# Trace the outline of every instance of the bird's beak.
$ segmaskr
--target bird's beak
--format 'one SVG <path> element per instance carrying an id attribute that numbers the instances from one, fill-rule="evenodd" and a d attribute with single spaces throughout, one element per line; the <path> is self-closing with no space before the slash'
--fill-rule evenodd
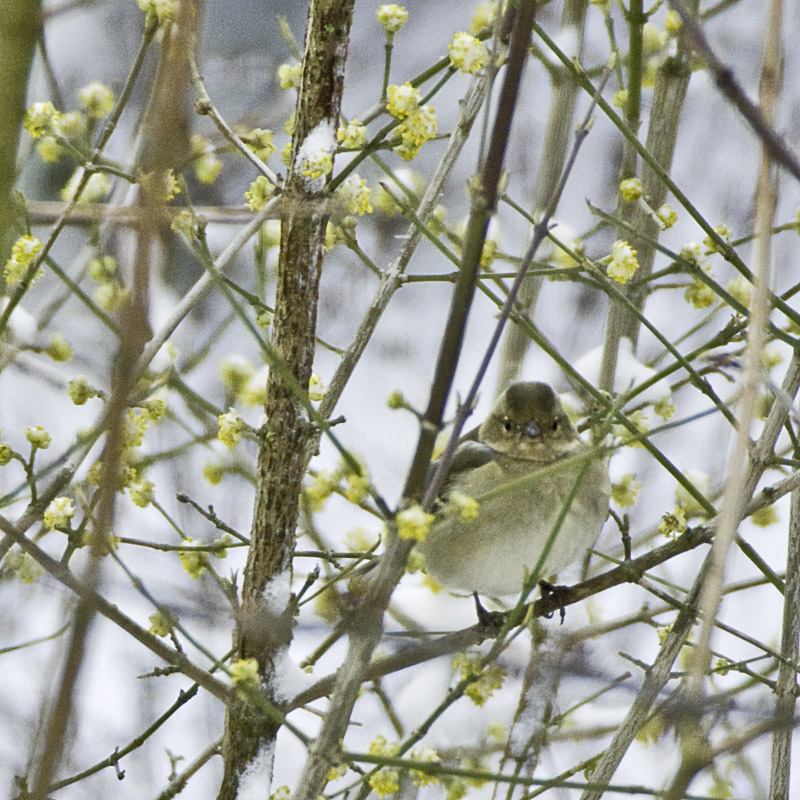
<path id="1" fill-rule="evenodd" d="M 523 434 L 531 438 L 536 438 L 540 436 L 542 432 L 539 426 L 534 422 L 530 420 L 523 428 Z"/>

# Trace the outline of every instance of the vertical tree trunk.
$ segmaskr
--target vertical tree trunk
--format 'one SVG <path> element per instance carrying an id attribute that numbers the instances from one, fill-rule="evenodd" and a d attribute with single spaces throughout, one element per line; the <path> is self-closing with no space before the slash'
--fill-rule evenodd
<path id="1" fill-rule="evenodd" d="M 354 0 L 312 0 L 309 12 L 302 77 L 297 106 L 292 152 L 293 158 L 282 200 L 282 227 L 272 345 L 276 354 L 302 391 L 306 391 L 313 363 L 319 280 L 327 218 L 321 211 L 326 188 L 312 185 L 294 161 L 310 132 L 327 129 L 334 137 L 339 121 L 345 62 Z M 267 428 L 260 445 L 259 478 L 249 553 L 242 593 L 242 610 L 234 640 L 238 658 L 257 658 L 264 691 L 277 703 L 282 699 L 275 695 L 274 668 L 291 638 L 290 577 L 301 484 L 307 465 L 307 443 L 314 434 L 305 407 L 277 369 L 271 368 L 266 399 Z M 274 741 L 278 725 L 243 701 L 228 710 L 224 746 L 225 770 L 219 800 L 234 800 L 244 779 L 263 781 L 263 797 L 268 797 Z"/>

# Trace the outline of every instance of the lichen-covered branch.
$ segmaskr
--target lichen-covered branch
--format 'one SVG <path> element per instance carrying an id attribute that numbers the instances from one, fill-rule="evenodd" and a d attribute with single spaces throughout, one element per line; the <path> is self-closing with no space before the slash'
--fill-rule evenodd
<path id="1" fill-rule="evenodd" d="M 324 206 L 326 179 L 304 173 L 302 153 L 312 136 L 318 137 L 320 148 L 332 153 L 339 120 L 344 74 L 353 7 L 353 1 L 314 0 L 310 6 L 292 149 L 293 161 L 281 200 L 283 211 L 272 346 L 299 388 L 308 387 L 314 354 L 319 282 L 327 217 Z M 274 699 L 273 669 L 280 654 L 291 639 L 290 575 L 301 484 L 307 465 L 308 442 L 316 433 L 296 392 L 273 370 L 268 381 L 266 406 L 267 424 L 262 436 L 259 455 L 258 484 L 250 547 L 242 592 L 242 606 L 234 641 L 239 658 L 257 658 L 263 689 Z M 277 726 L 242 702 L 228 710 L 224 748 L 225 770 L 219 798 L 231 800 L 239 793 L 244 775 L 257 775 L 260 781 L 268 780 Z"/>

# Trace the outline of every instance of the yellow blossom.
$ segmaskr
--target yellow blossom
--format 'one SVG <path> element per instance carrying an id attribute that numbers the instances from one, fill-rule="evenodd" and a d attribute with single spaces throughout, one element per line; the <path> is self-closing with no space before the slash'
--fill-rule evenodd
<path id="1" fill-rule="evenodd" d="M 765 369 L 769 371 L 782 363 L 784 359 L 780 347 L 777 342 L 773 341 L 764 346 L 761 353 L 761 361 Z"/>
<path id="2" fill-rule="evenodd" d="M 45 135 L 55 135 L 59 133 L 59 129 L 60 115 L 51 102 L 39 102 L 34 104 L 28 109 L 23 122 L 24 127 L 35 140 Z"/>
<path id="3" fill-rule="evenodd" d="M 347 764 L 343 763 L 330 768 L 327 774 L 327 780 L 332 781 L 344 776 L 347 772 L 348 768 Z"/>
<path id="4" fill-rule="evenodd" d="M 451 65 L 464 73 L 475 73 L 485 66 L 488 54 L 485 45 L 479 40 L 467 32 L 462 31 L 454 34 L 448 46 Z"/>
<path id="5" fill-rule="evenodd" d="M 169 635 L 173 629 L 174 625 L 174 621 L 168 612 L 159 610 L 152 614 L 149 618 L 150 623 L 149 632 L 158 637 L 165 637 Z"/>
<path id="6" fill-rule="evenodd" d="M 724 225 L 717 225 L 714 229 L 715 233 L 727 244 L 729 244 L 732 236 L 732 230 L 728 227 Z M 718 247 L 714 239 L 709 234 L 704 238 L 703 242 L 710 254 L 718 251 Z"/>
<path id="7" fill-rule="evenodd" d="M 420 147 L 427 141 L 435 137 L 438 129 L 438 123 L 435 109 L 429 104 L 409 112 L 403 123 L 397 127 L 395 133 L 401 137 L 401 142 L 392 149 L 406 161 L 413 160 L 418 154 Z"/>
<path id="8" fill-rule="evenodd" d="M 302 76 L 302 63 L 289 64 L 285 63 L 278 67 L 278 78 L 281 89 L 286 90 L 299 87 Z"/>
<path id="9" fill-rule="evenodd" d="M 30 235 L 23 235 L 13 244 L 11 255 L 4 268 L 4 276 L 7 283 L 12 284 L 24 278 L 29 268 L 34 261 L 42 245 L 40 240 Z"/>
<path id="10" fill-rule="evenodd" d="M 434 520 L 434 515 L 426 513 L 419 505 L 415 505 L 398 513 L 396 517 L 398 528 L 398 535 L 402 538 L 423 541 L 428 533 L 431 524 Z"/>
<path id="11" fill-rule="evenodd" d="M 275 193 L 276 189 L 275 185 L 270 182 L 266 176 L 262 175 L 252 182 L 248 190 L 245 194 L 248 208 L 253 211 L 259 211 L 263 209 L 271 198 Z"/>
<path id="12" fill-rule="evenodd" d="M 65 138 L 74 140 L 82 136 L 85 132 L 87 127 L 85 116 L 76 110 L 70 112 L 66 112 L 60 115 L 58 123 L 58 129 Z"/>
<path id="13" fill-rule="evenodd" d="M 207 185 L 213 183 L 221 170 L 222 164 L 216 155 L 213 146 L 206 138 L 199 134 L 192 134 L 189 143 L 190 155 L 195 176 L 200 183 Z"/>
<path id="14" fill-rule="evenodd" d="M 499 664 L 493 663 L 485 667 L 481 666 L 481 656 L 458 653 L 453 657 L 452 665 L 455 669 L 459 670 L 462 680 L 472 679 L 463 692 L 478 706 L 482 706 L 496 690 L 501 687 L 506 675 L 506 669 Z"/>
<path id="15" fill-rule="evenodd" d="M 36 579 L 44 574 L 44 569 L 29 555 L 23 551 L 13 550 L 6 556 L 5 563 L 12 571 L 23 583 L 30 584 L 34 583 Z"/>
<path id="16" fill-rule="evenodd" d="M 774 504 L 772 504 L 761 509 L 753 513 L 750 517 L 751 522 L 758 527 L 766 527 L 779 522 L 780 519 Z"/>
<path id="17" fill-rule="evenodd" d="M 408 12 L 405 7 L 400 6 L 396 4 L 387 4 L 379 7 L 377 14 L 377 19 L 390 37 L 400 30 L 408 19 Z"/>
<path id="18" fill-rule="evenodd" d="M 643 49 L 646 54 L 650 54 L 658 52 L 663 49 L 667 41 L 667 36 L 665 32 L 661 30 L 651 22 L 647 22 L 643 27 L 642 36 Z"/>
<path id="19" fill-rule="evenodd" d="M 337 140 L 344 148 L 351 149 L 360 149 L 365 145 L 367 133 L 365 125 L 356 118 L 352 118 L 345 126 L 339 128 L 337 132 Z"/>
<path id="20" fill-rule="evenodd" d="M 713 304 L 717 298 L 713 289 L 698 278 L 695 278 L 692 283 L 688 286 L 684 293 L 685 300 L 698 309 L 705 308 Z"/>
<path id="21" fill-rule="evenodd" d="M 35 426 L 27 426 L 23 428 L 24 435 L 33 448 L 43 450 L 49 448 L 51 441 L 50 435 L 45 431 L 40 424 Z"/>
<path id="22" fill-rule="evenodd" d="M 399 745 L 396 743 L 389 743 L 383 735 L 377 735 L 370 743 L 368 751 L 369 755 L 384 756 L 395 756 L 399 750 Z"/>
<path id="23" fill-rule="evenodd" d="M 611 497 L 612 501 L 621 507 L 633 506 L 642 487 L 642 482 L 635 480 L 635 474 L 629 473 L 624 475 L 620 478 L 619 482 L 612 484 Z"/>
<path id="24" fill-rule="evenodd" d="M 304 493 L 307 500 L 312 511 L 320 511 L 326 501 L 338 484 L 339 480 L 338 475 L 325 470 L 319 472 L 310 486 L 306 488 Z"/>
<path id="25" fill-rule="evenodd" d="M 484 2 L 477 5 L 474 10 L 470 25 L 470 33 L 477 34 L 493 22 L 496 16 L 497 10 L 497 4 L 496 0 L 490 0 L 490 2 Z"/>
<path id="26" fill-rule="evenodd" d="M 45 351 L 48 356 L 54 361 L 59 362 L 65 362 L 70 360 L 73 355 L 73 349 L 63 335 L 59 333 L 54 333 Z"/>
<path id="27" fill-rule="evenodd" d="M 751 284 L 746 278 L 740 276 L 730 280 L 725 287 L 726 291 L 745 308 L 749 308 L 751 300 Z"/>
<path id="28" fill-rule="evenodd" d="M 622 180 L 620 183 L 619 188 L 620 194 L 625 202 L 634 202 L 644 195 L 644 186 L 639 178 L 634 177 Z"/>
<path id="29" fill-rule="evenodd" d="M 45 511 L 43 517 L 44 524 L 49 530 L 68 529 L 75 512 L 72 498 L 62 496 L 54 499 L 50 502 Z"/>
<path id="30" fill-rule="evenodd" d="M 401 85 L 390 85 L 387 89 L 387 110 L 390 114 L 398 119 L 403 119 L 409 114 L 418 108 L 420 97 L 420 90 L 412 86 L 408 81 Z"/>
<path id="31" fill-rule="evenodd" d="M 383 767 L 369 777 L 369 784 L 373 791 L 381 798 L 399 791 L 399 774 L 398 770 Z"/>
<path id="32" fill-rule="evenodd" d="M 671 418 L 674 414 L 676 410 L 671 398 L 671 395 L 666 395 L 658 400 L 653 407 L 655 412 L 665 421 Z"/>
<path id="33" fill-rule="evenodd" d="M 99 306 L 109 313 L 113 312 L 125 303 L 129 296 L 129 290 L 115 281 L 109 281 L 101 285 L 94 291 L 93 296 Z"/>
<path id="34" fill-rule="evenodd" d="M 146 479 L 142 479 L 128 486 L 129 496 L 135 505 L 142 508 L 146 507 L 154 500 L 154 484 L 150 481 Z"/>
<path id="35" fill-rule="evenodd" d="M 400 391 L 393 391 L 387 399 L 387 404 L 390 409 L 399 409 L 405 407 L 405 401 L 403 396 Z"/>
<path id="36" fill-rule="evenodd" d="M 202 472 L 203 476 L 210 484 L 215 486 L 220 484 L 224 474 L 224 468 L 222 464 L 217 461 L 208 460 L 205 464 Z"/>
<path id="37" fill-rule="evenodd" d="M 218 426 L 219 424 L 218 438 L 223 444 L 232 449 L 237 445 L 240 440 L 244 422 L 235 409 L 230 408 L 228 412 L 218 416 Z"/>
<path id="38" fill-rule="evenodd" d="M 189 574 L 193 580 L 199 577 L 208 569 L 208 555 L 206 551 L 196 550 L 191 550 L 192 546 L 202 545 L 202 542 L 188 538 L 183 541 L 183 546 L 190 548 L 179 552 L 180 559 L 184 570 Z"/>
<path id="39" fill-rule="evenodd" d="M 257 157 L 263 162 L 267 162 L 270 157 L 276 148 L 273 142 L 273 132 L 267 129 L 255 128 L 239 137 Z"/>
<path id="40" fill-rule="evenodd" d="M 258 687 L 260 682 L 259 667 L 257 659 L 251 657 L 246 659 L 240 659 L 231 663 L 229 670 L 232 681 L 239 689 L 253 689 Z"/>
<path id="41" fill-rule="evenodd" d="M 685 532 L 687 527 L 685 512 L 682 506 L 676 505 L 672 512 L 664 514 L 661 521 L 658 526 L 659 532 L 663 535 L 671 538 L 675 534 L 681 534 Z"/>
<path id="42" fill-rule="evenodd" d="M 335 194 L 342 202 L 349 213 L 361 215 L 372 212 L 372 206 L 370 202 L 372 191 L 366 184 L 366 180 L 360 178 L 357 173 L 353 173 L 345 179 L 337 189 Z"/>
<path id="43" fill-rule="evenodd" d="M 674 9 L 667 12 L 665 20 L 665 29 L 667 33 L 673 36 L 679 31 L 682 25 L 682 21 L 679 14 Z"/>
<path id="44" fill-rule="evenodd" d="M 627 104 L 628 100 L 628 91 L 627 89 L 621 90 L 615 93 L 612 98 L 612 106 L 619 108 L 623 108 Z"/>
<path id="45" fill-rule="evenodd" d="M 345 478 L 346 485 L 345 492 L 345 498 L 354 504 L 358 504 L 364 501 L 368 495 L 370 484 L 370 479 L 366 472 L 365 468 L 362 467 L 362 474 L 359 475 L 354 472 L 350 472 Z"/>
<path id="46" fill-rule="evenodd" d="M 101 118 L 107 114 L 112 110 L 114 103 L 113 91 L 107 86 L 98 81 L 93 81 L 88 84 L 79 90 L 78 95 L 81 106 L 88 115 L 97 119 Z"/>
<path id="47" fill-rule="evenodd" d="M 459 491 L 451 491 L 447 497 L 447 510 L 456 515 L 464 522 L 468 522 L 472 521 L 478 516 L 479 510 L 479 503 L 473 498 Z"/>
<path id="48" fill-rule="evenodd" d="M 665 204 L 660 207 L 656 213 L 656 215 L 664 230 L 671 228 L 677 221 L 677 214 L 671 206 Z"/>
<path id="49" fill-rule="evenodd" d="M 39 155 L 45 163 L 56 163 L 61 157 L 64 154 L 65 150 L 53 136 L 45 135 L 39 141 L 36 148 Z"/>
<path id="50" fill-rule="evenodd" d="M 321 376 L 314 372 L 309 379 L 309 399 L 314 402 L 318 402 L 322 400 L 324 396 L 325 388 Z"/>
<path id="51" fill-rule="evenodd" d="M 437 752 L 429 746 L 425 745 L 418 745 L 409 751 L 409 758 L 414 761 L 422 763 L 439 763 L 440 758 Z M 438 784 L 439 781 L 437 777 L 420 770 L 415 770 L 411 769 L 411 774 L 414 786 L 424 786 L 430 784 Z"/>
<path id="52" fill-rule="evenodd" d="M 241 392 L 255 373 L 256 369 L 250 360 L 237 354 L 225 356 L 219 364 L 219 376 L 222 381 L 222 384 L 229 393 L 235 397 Z"/>
<path id="53" fill-rule="evenodd" d="M 312 178 L 318 178 L 331 173 L 333 166 L 333 162 L 331 153 L 321 149 L 304 156 L 301 169 L 303 175 Z"/>
<path id="54" fill-rule="evenodd" d="M 607 272 L 609 276 L 618 282 L 624 284 L 634 275 L 639 265 L 636 257 L 637 253 L 625 240 L 616 240 L 612 247 L 611 261 L 608 265 Z"/>

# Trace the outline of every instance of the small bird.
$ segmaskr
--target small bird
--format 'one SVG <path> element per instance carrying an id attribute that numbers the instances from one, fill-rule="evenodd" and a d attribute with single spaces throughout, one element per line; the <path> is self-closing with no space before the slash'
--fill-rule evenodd
<path id="1" fill-rule="evenodd" d="M 550 385 L 537 382 L 520 382 L 510 385 L 500 397 L 487 420 L 460 440 L 440 495 L 441 504 L 436 519 L 424 540 L 417 545 L 425 560 L 425 569 L 435 580 L 450 590 L 496 597 L 520 592 L 528 575 L 534 571 L 565 505 L 569 504 L 550 549 L 538 572 L 541 579 L 554 575 L 581 556 L 596 540 L 607 517 L 610 488 L 607 457 L 592 456 L 593 448 L 579 437 Z M 468 522 L 450 510 L 447 501 L 456 491 L 479 502 L 478 516 Z"/>

